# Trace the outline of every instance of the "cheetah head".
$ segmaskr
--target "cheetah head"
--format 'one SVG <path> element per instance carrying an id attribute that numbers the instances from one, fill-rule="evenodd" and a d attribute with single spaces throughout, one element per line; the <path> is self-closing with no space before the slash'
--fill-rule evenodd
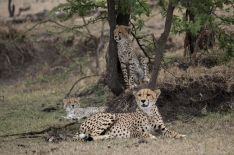
<path id="1" fill-rule="evenodd" d="M 64 108 L 68 113 L 75 110 L 76 109 L 80 108 L 80 98 L 70 97 L 71 98 L 67 98 L 63 99 Z"/>
<path id="2" fill-rule="evenodd" d="M 154 91 L 153 91 L 150 89 L 142 89 L 138 91 L 139 92 L 134 93 L 135 99 L 137 103 L 138 107 L 147 113 L 149 113 L 151 109 L 155 107 L 155 104 L 161 92 L 160 89 L 158 89 Z"/>
<path id="3" fill-rule="evenodd" d="M 129 33 L 131 29 L 129 26 L 120 25 L 116 25 L 116 27 L 114 31 L 114 38 L 116 42 L 120 42 L 126 40 L 128 37 Z"/>

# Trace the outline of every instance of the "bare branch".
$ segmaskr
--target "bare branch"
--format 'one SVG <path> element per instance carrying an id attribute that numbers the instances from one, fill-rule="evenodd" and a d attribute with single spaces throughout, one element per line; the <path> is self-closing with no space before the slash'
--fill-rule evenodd
<path id="1" fill-rule="evenodd" d="M 4 137 L 2 138 L 6 137 L 21 136 L 25 137 L 26 136 L 36 135 L 41 134 L 48 132 L 52 130 L 56 130 L 66 128 L 70 126 L 74 125 L 78 122 L 74 121 L 76 122 L 71 122 L 64 125 L 55 127 L 56 126 L 47 127 L 47 128 L 40 131 L 33 131 L 21 133 L 12 134 L 2 135 L 0 137 Z"/>
<path id="2" fill-rule="evenodd" d="M 143 46 L 145 46 L 140 43 L 140 39 L 132 32 L 131 33 L 132 35 L 135 39 L 138 45 L 146 57 L 150 60 L 152 59 L 148 54 L 143 47 Z"/>
<path id="3" fill-rule="evenodd" d="M 65 96 L 65 98 L 70 96 L 71 93 L 75 86 L 81 81 L 88 78 L 102 76 L 100 75 L 88 75 L 90 76 L 85 76 L 81 78 L 76 81 L 75 82 L 72 86 L 69 91 Z"/>
<path id="4" fill-rule="evenodd" d="M 156 43 L 156 39 L 154 35 L 152 35 L 153 39 L 153 40 L 156 44 L 155 54 L 156 52 L 156 54 L 153 67 L 151 78 L 149 85 L 149 86 L 151 89 L 155 89 L 156 85 L 156 82 L 159 72 L 163 55 L 165 48 L 166 42 L 168 38 L 171 28 L 173 15 L 174 9 L 174 7 L 172 1 L 170 0 L 168 6 L 166 18 L 165 24 L 164 31 L 161 35 L 157 42 Z"/>

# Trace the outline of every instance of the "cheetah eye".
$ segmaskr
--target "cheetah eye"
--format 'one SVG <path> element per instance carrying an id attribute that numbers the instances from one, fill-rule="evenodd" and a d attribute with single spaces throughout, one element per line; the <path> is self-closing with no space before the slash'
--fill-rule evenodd
<path id="1" fill-rule="evenodd" d="M 121 34 L 121 32 L 118 32 L 118 34 Z"/>
<path id="2" fill-rule="evenodd" d="M 138 94 L 139 97 L 141 97 L 141 94 Z"/>
<path id="3" fill-rule="evenodd" d="M 147 96 L 150 96 L 150 94 L 147 94 Z"/>

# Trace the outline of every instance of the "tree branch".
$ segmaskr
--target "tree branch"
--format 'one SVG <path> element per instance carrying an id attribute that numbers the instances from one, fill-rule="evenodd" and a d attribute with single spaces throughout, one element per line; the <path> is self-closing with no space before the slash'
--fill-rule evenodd
<path id="1" fill-rule="evenodd" d="M 89 75 L 91 76 L 86 76 L 79 79 L 73 84 L 69 91 L 65 96 L 65 98 L 69 96 L 70 96 L 70 94 L 76 85 L 81 81 L 87 78 L 96 77 L 97 76 L 101 76 L 99 75 Z"/>
<path id="2" fill-rule="evenodd" d="M 173 3 L 172 0 L 170 0 L 168 6 L 166 18 L 165 24 L 164 31 L 161 35 L 157 42 L 156 43 L 156 39 L 154 35 L 152 35 L 154 42 L 156 45 L 155 54 L 156 52 L 156 54 L 152 71 L 151 78 L 149 85 L 149 88 L 154 89 L 155 89 L 156 85 L 156 81 L 158 76 L 161 65 L 161 60 L 162 62 L 163 55 L 165 48 L 166 42 L 168 38 L 171 28 L 173 15 L 174 9 Z"/>
<path id="3" fill-rule="evenodd" d="M 108 21 L 110 29 L 109 44 L 109 45 L 106 57 L 106 74 L 105 81 L 108 86 L 113 93 L 117 95 L 121 94 L 123 91 L 123 85 L 121 76 L 122 74 L 120 67 L 120 62 L 119 64 L 117 49 L 117 45 L 114 39 L 114 34 L 113 32 L 116 26 L 117 19 L 116 18 L 117 14 L 115 8 L 115 1 L 113 0 L 107 0 L 108 12 Z"/>
<path id="4" fill-rule="evenodd" d="M 12 134 L 2 135 L 0 137 L 4 137 L 2 138 L 6 137 L 21 136 L 26 136 L 35 135 L 42 134 L 48 132 L 52 130 L 56 130 L 66 128 L 70 126 L 74 125 L 78 122 L 70 122 L 70 123 L 60 126 L 54 127 L 56 126 L 52 126 L 48 127 L 45 129 L 38 131 L 33 131 L 21 133 Z"/>

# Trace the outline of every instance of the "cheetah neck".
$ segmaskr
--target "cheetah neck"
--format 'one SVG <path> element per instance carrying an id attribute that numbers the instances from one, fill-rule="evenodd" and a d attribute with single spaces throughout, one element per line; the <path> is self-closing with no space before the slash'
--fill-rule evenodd
<path id="1" fill-rule="evenodd" d="M 157 107 L 156 106 L 150 109 L 144 110 L 142 110 L 142 109 L 138 107 L 136 110 L 136 112 L 141 113 L 147 116 L 152 117 L 160 115 L 159 114 Z"/>
<path id="2" fill-rule="evenodd" d="M 122 39 L 122 40 L 118 42 L 118 48 L 123 49 L 125 49 L 131 46 L 130 44 L 130 40 L 126 38 L 127 39 Z"/>

